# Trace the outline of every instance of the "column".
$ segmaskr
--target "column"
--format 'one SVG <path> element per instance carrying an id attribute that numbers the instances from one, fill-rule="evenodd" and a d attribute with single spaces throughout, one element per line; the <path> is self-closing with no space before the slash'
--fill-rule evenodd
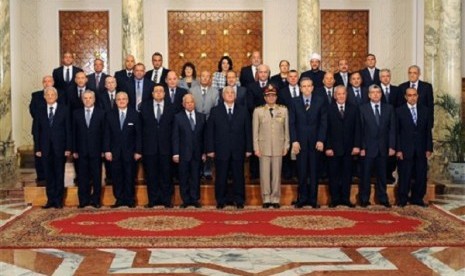
<path id="1" fill-rule="evenodd" d="M 315 52 L 321 54 L 321 32 L 320 7 L 319 0 L 298 0 L 298 14 L 297 23 L 298 32 L 297 36 L 298 42 L 298 70 L 301 72 L 308 70 L 309 66 L 310 55 Z"/>
<path id="2" fill-rule="evenodd" d="M 11 100 L 11 63 L 10 40 L 10 17 L 9 0 L 0 0 L 0 37 L 2 38 L 0 44 L 0 186 L 4 187 L 16 181 L 17 173 L 17 166 L 14 142 L 12 139 L 12 123 Z"/>
<path id="3" fill-rule="evenodd" d="M 425 5 L 425 45 L 424 62 L 425 66 L 423 74 L 423 79 L 432 83 L 434 91 L 435 102 L 442 95 L 447 94 L 450 98 L 454 100 L 458 107 L 456 114 L 452 116 L 436 105 L 435 108 L 435 119 L 433 136 L 434 142 L 434 155 L 430 163 L 430 177 L 434 179 L 443 179 L 448 175 L 446 171 L 446 166 L 450 158 L 444 148 L 440 146 L 439 141 L 443 140 L 446 134 L 446 127 L 461 121 L 460 113 L 460 109 L 462 101 L 461 92 L 461 0 L 426 0 Z"/>
<path id="4" fill-rule="evenodd" d="M 122 0 L 122 37 L 123 45 L 122 49 L 123 53 L 123 67 L 124 65 L 124 59 L 128 54 L 132 54 L 135 58 L 136 62 L 143 62 L 144 58 L 144 40 L 143 7 L 143 0 Z"/>

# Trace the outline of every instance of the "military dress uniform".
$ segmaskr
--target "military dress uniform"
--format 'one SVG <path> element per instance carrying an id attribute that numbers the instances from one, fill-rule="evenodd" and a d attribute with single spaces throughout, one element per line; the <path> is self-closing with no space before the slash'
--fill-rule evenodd
<path id="1" fill-rule="evenodd" d="M 270 205 L 279 204 L 281 191 L 280 185 L 281 179 L 281 170 L 283 153 L 289 149 L 289 122 L 288 111 L 285 106 L 276 104 L 273 106 L 266 104 L 255 109 L 253 115 L 253 142 L 254 151 L 260 151 L 259 163 L 260 171 L 260 183 L 263 203 L 265 207 L 270 207 Z"/>

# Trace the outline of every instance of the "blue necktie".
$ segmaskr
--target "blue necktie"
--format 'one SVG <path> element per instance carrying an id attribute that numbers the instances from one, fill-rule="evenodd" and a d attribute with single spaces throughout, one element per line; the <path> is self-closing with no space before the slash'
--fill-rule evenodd
<path id="1" fill-rule="evenodd" d="M 121 112 L 120 119 L 120 129 L 122 130 L 124 126 L 125 116 L 125 112 Z"/>
<path id="2" fill-rule="evenodd" d="M 50 128 L 53 124 L 54 114 L 53 110 L 54 108 L 52 105 L 49 109 L 49 116 L 48 116 Z"/>
<path id="3" fill-rule="evenodd" d="M 190 112 L 189 115 L 189 119 L 191 127 L 191 130 L 194 131 L 195 129 L 195 122 L 193 118 L 192 112 Z"/>
<path id="4" fill-rule="evenodd" d="M 380 115 L 379 106 L 377 103 L 375 106 L 375 115 L 376 123 L 379 127 L 380 121 Z"/>
<path id="5" fill-rule="evenodd" d="M 417 113 L 415 107 L 412 107 L 411 110 L 412 118 L 415 125 L 417 125 Z"/>

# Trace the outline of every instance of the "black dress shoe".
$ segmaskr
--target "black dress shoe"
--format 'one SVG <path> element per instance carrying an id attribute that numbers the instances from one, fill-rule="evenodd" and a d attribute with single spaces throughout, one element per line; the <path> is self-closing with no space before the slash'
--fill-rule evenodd
<path id="1" fill-rule="evenodd" d="M 354 204 L 350 202 L 347 203 L 341 204 L 350 208 L 355 208 L 356 207 L 355 204 Z"/>
<path id="2" fill-rule="evenodd" d="M 47 205 L 42 206 L 42 209 L 49 209 L 54 207 L 54 204 L 50 203 L 45 204 Z"/>
<path id="3" fill-rule="evenodd" d="M 304 207 L 306 205 L 304 203 L 300 202 L 296 202 L 294 205 L 295 208 L 300 209 Z"/>
<path id="4" fill-rule="evenodd" d="M 361 207 L 365 208 L 369 206 L 370 204 L 370 202 L 361 202 L 360 205 Z"/>
<path id="5" fill-rule="evenodd" d="M 236 204 L 237 209 L 244 209 L 244 204 L 240 203 Z"/>
<path id="6" fill-rule="evenodd" d="M 132 202 L 128 204 L 127 203 L 127 207 L 131 208 L 135 208 L 136 206 L 137 205 L 133 202 Z"/>
<path id="7" fill-rule="evenodd" d="M 406 203 L 397 203 L 397 205 L 395 206 L 403 208 L 404 207 L 408 204 Z"/>
<path id="8" fill-rule="evenodd" d="M 109 207 L 114 208 L 118 208 L 123 206 L 124 205 L 119 202 L 117 202 Z"/>
<path id="9" fill-rule="evenodd" d="M 191 205 L 194 206 L 196 208 L 200 208 L 203 206 L 198 202 L 196 202 Z"/>
<path id="10" fill-rule="evenodd" d="M 171 203 L 165 203 L 164 206 L 165 208 L 169 209 L 173 208 L 173 204 Z"/>
<path id="11" fill-rule="evenodd" d="M 262 206 L 262 208 L 267 209 L 265 208 L 270 208 L 271 207 L 271 203 L 270 203 L 266 202 L 268 203 L 263 203 Z"/>
<path id="12" fill-rule="evenodd" d="M 334 208 L 337 207 L 338 204 L 336 203 L 331 203 L 327 206 L 330 208 Z"/>
<path id="13" fill-rule="evenodd" d="M 61 203 L 57 203 L 59 204 L 55 204 L 55 208 L 58 209 L 62 209 L 63 208 L 63 204 Z"/>
<path id="14" fill-rule="evenodd" d="M 188 206 L 188 204 L 184 203 L 182 203 L 179 207 L 183 209 L 187 208 Z"/>
<path id="15" fill-rule="evenodd" d="M 152 208 L 156 205 L 152 203 L 149 203 L 144 206 L 146 208 Z"/>
<path id="16" fill-rule="evenodd" d="M 320 207 L 320 205 L 316 203 L 312 204 L 311 203 L 311 207 L 315 209 L 319 209 Z"/>
<path id="17" fill-rule="evenodd" d="M 77 208 L 81 209 L 86 207 L 88 205 L 84 204 L 79 204 Z"/>
<path id="18" fill-rule="evenodd" d="M 225 208 L 225 204 L 217 204 L 216 207 L 216 209 L 224 209 Z"/>
<path id="19" fill-rule="evenodd" d="M 387 208 L 391 208 L 392 207 L 390 203 L 389 202 L 385 202 L 380 204 Z"/>
<path id="20" fill-rule="evenodd" d="M 281 207 L 279 203 L 272 203 L 272 207 L 275 209 L 279 209 Z"/>
<path id="21" fill-rule="evenodd" d="M 101 208 L 101 204 L 99 203 L 94 203 L 92 204 L 91 205 L 91 206 L 98 209 Z"/>

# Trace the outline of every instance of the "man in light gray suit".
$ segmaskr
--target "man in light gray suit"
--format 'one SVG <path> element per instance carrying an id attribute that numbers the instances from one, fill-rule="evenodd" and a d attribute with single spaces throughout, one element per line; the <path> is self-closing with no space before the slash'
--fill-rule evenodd
<path id="1" fill-rule="evenodd" d="M 201 113 L 206 115 L 207 121 L 210 114 L 210 110 L 218 104 L 219 93 L 217 89 L 213 88 L 211 85 L 211 73 L 208 71 L 202 71 L 200 78 L 200 85 L 191 87 L 189 91 L 193 96 L 196 104 L 195 108 L 197 112 Z M 212 159 L 208 157 L 203 166 L 203 176 L 208 180 L 212 180 Z"/>

